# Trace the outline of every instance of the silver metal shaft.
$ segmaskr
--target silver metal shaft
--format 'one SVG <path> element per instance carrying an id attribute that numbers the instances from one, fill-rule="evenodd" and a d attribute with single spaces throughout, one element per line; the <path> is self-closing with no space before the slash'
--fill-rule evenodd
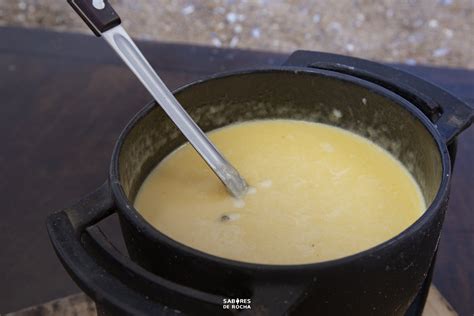
<path id="1" fill-rule="evenodd" d="M 101 34 L 105 39 L 138 78 L 184 135 L 195 149 L 224 184 L 229 192 L 235 197 L 240 197 L 247 191 L 247 185 L 245 181 L 239 174 L 237 170 L 227 161 L 183 108 L 156 73 L 146 59 L 121 25 L 119 25 Z"/>

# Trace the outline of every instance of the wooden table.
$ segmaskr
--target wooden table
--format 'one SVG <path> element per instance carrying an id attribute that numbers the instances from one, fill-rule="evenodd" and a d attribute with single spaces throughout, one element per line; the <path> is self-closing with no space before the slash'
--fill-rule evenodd
<path id="1" fill-rule="evenodd" d="M 57 260 L 49 241 L 44 223 L 48 214 L 67 205 L 95 188 L 106 178 L 108 165 L 114 142 L 126 123 L 151 97 L 114 55 L 104 42 L 91 36 L 9 28 L 0 28 L 0 145 L 0 193 L 2 204 L 0 227 L 0 312 L 12 311 L 79 291 Z M 434 278 L 434 282 L 460 315 L 471 315 L 474 311 L 474 224 L 474 176 L 472 162 L 474 155 L 474 127 L 459 137 L 459 148 L 453 179 L 450 205 L 444 227 Z M 146 42 L 138 43 L 168 85 L 173 88 L 220 71 L 260 66 L 281 64 L 287 56 L 279 54 Z M 462 99 L 474 104 L 474 71 L 438 68 L 399 66 L 404 69 L 439 84 Z M 118 234 L 117 227 L 113 226 L 110 232 Z"/>

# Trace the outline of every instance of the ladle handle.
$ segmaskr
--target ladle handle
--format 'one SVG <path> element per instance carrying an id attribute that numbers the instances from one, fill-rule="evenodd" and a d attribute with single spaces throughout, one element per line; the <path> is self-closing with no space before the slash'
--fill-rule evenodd
<path id="1" fill-rule="evenodd" d="M 225 158 L 218 150 L 175 98 L 151 66 L 122 26 L 120 25 L 121 21 L 117 14 L 106 0 L 68 0 L 69 3 L 96 35 L 104 38 L 142 83 L 195 149 L 225 186 L 230 194 L 237 198 L 243 196 L 247 190 L 247 184 L 236 169 Z"/>
<path id="2" fill-rule="evenodd" d="M 89 27 L 94 33 L 96 36 L 100 37 L 102 33 L 120 24 L 121 24 L 121 20 L 117 13 L 112 7 L 107 0 L 66 0 L 70 5 Z"/>
<path id="3" fill-rule="evenodd" d="M 233 196 L 238 198 L 244 195 L 247 189 L 247 185 L 245 181 L 236 170 L 219 151 L 186 111 L 154 70 L 122 26 L 118 26 L 103 33 L 103 37 L 136 76 L 190 143 L 211 169 L 218 177 Z"/>

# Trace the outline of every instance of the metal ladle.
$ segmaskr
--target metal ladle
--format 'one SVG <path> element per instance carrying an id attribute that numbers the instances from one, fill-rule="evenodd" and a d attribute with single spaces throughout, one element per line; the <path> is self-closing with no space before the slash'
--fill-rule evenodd
<path id="1" fill-rule="evenodd" d="M 102 36 L 121 58 L 138 78 L 195 149 L 219 178 L 233 196 L 239 198 L 247 191 L 248 185 L 235 168 L 228 162 L 187 113 L 156 73 L 130 37 L 120 24 L 121 20 L 115 11 L 106 0 L 68 0 L 68 2 L 84 21 L 98 37 Z"/>

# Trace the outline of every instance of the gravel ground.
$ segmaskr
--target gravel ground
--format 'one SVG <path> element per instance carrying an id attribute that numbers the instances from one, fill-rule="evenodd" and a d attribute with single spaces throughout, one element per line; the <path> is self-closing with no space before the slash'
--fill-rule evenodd
<path id="1" fill-rule="evenodd" d="M 287 52 L 299 49 L 327 51 L 371 59 L 412 64 L 430 64 L 455 67 L 474 68 L 474 0 L 346 0 L 328 1 L 294 0 L 146 0 L 110 0 L 122 19 L 125 26 L 134 37 L 160 41 L 192 43 L 206 45 Z M 0 0 L 0 25 L 6 25 L 49 28 L 62 31 L 90 32 L 67 4 L 65 0 Z"/>

